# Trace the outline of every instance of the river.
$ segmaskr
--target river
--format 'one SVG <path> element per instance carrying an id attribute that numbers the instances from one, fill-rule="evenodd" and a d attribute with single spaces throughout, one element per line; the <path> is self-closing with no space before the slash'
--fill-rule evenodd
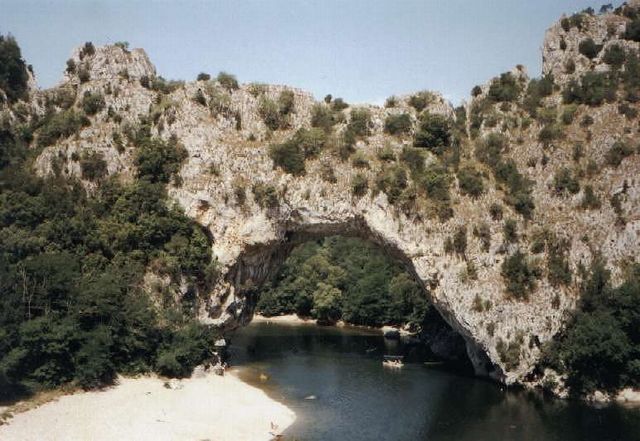
<path id="1" fill-rule="evenodd" d="M 231 348 L 232 364 L 240 370 L 241 378 L 264 389 L 267 393 L 296 412 L 298 420 L 284 433 L 285 440 L 312 441 L 348 440 L 353 441 L 393 440 L 466 441 L 544 441 L 549 440 L 640 441 L 640 410 L 611 406 L 598 409 L 581 403 L 543 397 L 539 394 L 517 390 L 508 390 L 491 382 L 454 372 L 442 366 L 424 363 L 423 354 L 417 354 L 408 346 L 384 339 L 379 332 L 350 328 L 321 327 L 313 325 L 271 324 L 262 322 L 251 324 L 233 334 Z M 381 366 L 382 354 L 412 354 L 402 369 L 391 369 Z"/>

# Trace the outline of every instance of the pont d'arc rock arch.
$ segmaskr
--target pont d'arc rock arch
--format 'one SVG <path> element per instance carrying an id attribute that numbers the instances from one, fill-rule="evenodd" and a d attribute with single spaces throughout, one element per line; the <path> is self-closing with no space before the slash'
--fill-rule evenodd
<path id="1" fill-rule="evenodd" d="M 135 127 L 144 119 L 153 122 L 151 135 L 166 139 L 174 135 L 188 152 L 177 179 L 168 186 L 168 196 L 207 231 L 218 267 L 218 282 L 209 293 L 199 293 L 203 300 L 198 314 L 203 322 L 229 328 L 248 322 L 255 303 L 248 294 L 274 272 L 295 244 L 310 238 L 337 234 L 358 236 L 375 242 L 404 263 L 425 288 L 425 293 L 446 322 L 465 339 L 468 353 L 478 373 L 488 374 L 509 384 L 522 379 L 535 367 L 542 345 L 557 333 L 576 301 L 576 286 L 552 287 L 543 276 L 527 300 L 518 300 L 506 295 L 500 264 L 519 247 L 526 248 L 529 243 L 505 244 L 502 237 L 503 220 L 490 216 L 490 206 L 501 203 L 505 217 L 515 218 L 523 238 L 539 228 L 569 238 L 568 263 L 574 274 L 579 263 L 588 265 L 596 250 L 580 239 L 588 235 L 593 243 L 601 244 L 599 251 L 610 263 L 637 255 L 640 214 L 640 181 L 628 180 L 623 207 L 628 223 L 615 229 L 616 215 L 607 204 L 596 214 L 579 208 L 579 194 L 572 199 L 555 198 L 549 190 L 555 167 L 528 167 L 528 159 L 541 155 L 535 124 L 517 135 L 521 142 L 508 138 L 509 148 L 505 153 L 532 182 L 532 196 L 536 207 L 531 219 L 525 219 L 504 202 L 505 194 L 488 180 L 484 193 L 475 198 L 459 193 L 454 174 L 450 174 L 450 215 L 441 220 L 433 201 L 421 196 L 410 209 L 401 208 L 380 189 L 379 180 L 390 163 L 406 167 L 399 158 L 404 147 L 412 145 L 411 137 L 392 136 L 383 131 L 387 116 L 404 112 L 415 122 L 419 114 L 402 96 L 393 107 L 365 106 L 371 117 L 367 135 L 360 137 L 353 147 L 360 163 L 342 157 L 330 142 L 314 156 L 304 160 L 304 170 L 294 175 L 274 166 L 268 147 L 291 138 L 299 128 L 310 128 L 313 107 L 319 105 L 309 93 L 283 86 L 245 85 L 231 91 L 213 82 L 191 81 L 162 93 L 144 86 L 142 79 L 156 77 L 155 69 L 141 49 L 126 51 L 116 45 L 97 48 L 94 55 L 82 61 L 89 70 L 90 81 L 82 82 L 69 72 L 59 87 L 76 87 L 78 96 L 89 91 L 102 91 L 107 109 L 123 118 L 117 127 L 106 110 L 91 117 L 91 123 L 78 134 L 44 149 L 35 164 L 41 173 L 51 173 L 53 163 L 65 158 L 65 173 L 81 176 L 80 166 L 72 158 L 89 150 L 103 155 L 109 172 L 125 178 L 135 175 L 133 146 L 120 151 L 113 135 L 125 125 Z M 637 155 L 593 179 L 603 194 L 614 192 L 639 167 Z M 277 101 L 284 90 L 292 96 L 293 107 L 284 124 L 276 129 L 267 127 L 261 107 L 265 100 Z M 468 237 L 464 256 L 445 253 L 445 242 L 463 227 Z M 507 370 L 496 346 L 518 341 L 519 363 Z M 432 93 L 426 112 L 453 117 L 453 107 L 440 96 Z M 622 118 L 614 105 L 600 109 L 599 118 L 609 121 Z M 567 153 L 562 148 L 547 151 L 550 164 L 566 162 Z M 488 228 L 489 246 L 471 233 L 480 223 Z M 595 124 L 593 138 L 602 141 L 587 149 L 601 148 L 615 137 L 598 137 Z M 462 145 L 461 156 L 471 161 L 473 142 Z M 329 138 L 343 134 L 345 122 L 336 123 Z M 438 162 L 437 156 L 425 152 L 424 166 Z M 463 277 L 470 263 L 478 277 Z M 348 122 L 354 107 L 342 110 L 343 119 Z M 359 192 L 352 189 L 356 178 L 360 183 Z M 592 151 L 594 157 L 602 157 L 602 151 Z M 81 63 L 78 50 L 73 59 Z M 481 299 L 483 308 L 473 305 Z"/>

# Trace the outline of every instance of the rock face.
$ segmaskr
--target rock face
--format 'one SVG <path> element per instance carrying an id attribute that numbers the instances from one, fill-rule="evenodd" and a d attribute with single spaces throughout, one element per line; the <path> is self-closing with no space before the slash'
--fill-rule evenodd
<path id="1" fill-rule="evenodd" d="M 219 271 L 219 282 L 210 293 L 201 293 L 200 319 L 208 323 L 228 328 L 248 323 L 254 310 L 256 288 L 275 271 L 296 243 L 323 236 L 337 234 L 358 236 L 373 241 L 401 260 L 422 284 L 441 316 L 465 341 L 467 352 L 477 372 L 510 384 L 524 379 L 536 365 L 542 344 L 558 333 L 577 300 L 578 266 L 588 264 L 596 253 L 601 253 L 619 276 L 619 263 L 637 258 L 640 240 L 640 155 L 627 156 L 616 169 L 603 166 L 605 152 L 619 139 L 638 130 L 637 120 L 628 120 L 618 113 L 616 104 L 578 108 L 574 123 L 567 126 L 564 140 L 545 150 L 538 140 L 541 123 L 492 128 L 482 125 L 480 135 L 500 129 L 511 142 L 506 155 L 514 160 L 523 174 L 532 181 L 536 210 L 531 220 L 524 219 L 503 202 L 504 192 L 490 178 L 485 193 L 475 199 L 460 193 L 455 181 L 451 187 L 453 218 L 439 221 L 428 201 L 418 204 L 418 209 L 408 214 L 390 203 L 386 193 L 376 190 L 376 180 L 385 165 L 379 154 L 386 147 L 399 156 L 404 146 L 412 143 L 411 137 L 392 137 L 383 131 L 386 116 L 407 112 L 415 122 L 419 114 L 408 103 L 408 97 L 399 97 L 395 107 L 366 106 L 372 114 L 371 135 L 358 142 L 355 149 L 369 161 L 363 168 L 341 159 L 329 148 L 306 162 L 306 174 L 296 177 L 275 167 L 268 153 L 268 145 L 288 139 L 299 127 L 309 127 L 314 99 L 309 93 L 281 86 L 244 85 L 230 91 L 214 80 L 182 83 L 164 93 L 142 85 L 140 79 L 155 77 L 155 70 L 143 51 L 112 46 L 99 48 L 81 60 L 79 50 L 72 57 L 89 71 L 90 78 L 82 83 L 76 74 L 68 74 L 57 88 L 35 94 L 34 105 L 39 109 L 44 98 L 72 89 L 79 99 L 88 91 L 103 92 L 106 105 L 79 134 L 44 149 L 35 165 L 41 173 L 52 173 L 54 163 L 63 163 L 62 172 L 80 177 L 81 169 L 74 157 L 89 151 L 103 154 L 109 174 L 119 174 L 124 179 L 133 175 L 135 147 L 122 140 L 125 132 L 145 119 L 153 122 L 152 134 L 167 139 L 174 134 L 189 153 L 180 172 L 180 185 L 169 185 L 169 196 L 209 232 Z M 553 287 L 543 276 L 528 301 L 517 301 L 506 295 L 500 264 L 515 248 L 502 242 L 503 221 L 489 215 L 494 203 L 504 204 L 504 216 L 517 220 L 521 246 L 526 249 L 535 231 L 545 229 L 569 241 L 568 261 L 575 278 L 567 286 Z M 565 32 L 558 23 L 548 31 L 543 48 L 544 73 L 553 73 L 560 84 L 588 69 L 607 69 L 598 58 L 590 61 L 577 52 L 579 41 L 587 35 L 606 46 L 618 40 L 628 18 L 609 14 L 588 18 L 588 27 Z M 573 167 L 572 152 L 576 142 L 582 143 L 585 157 L 602 166 L 588 181 L 603 201 L 600 210 L 580 209 L 583 192 L 568 196 L 553 194 L 553 176 L 561 166 Z M 294 107 L 285 130 L 268 130 L 259 110 L 264 99 L 276 100 L 284 89 L 293 92 Z M 464 259 L 445 252 L 445 242 L 462 226 L 470 233 Z M 517 342 L 518 364 L 507 369 L 504 355 L 499 352 L 500 342 Z M 453 116 L 454 108 L 434 93 L 427 108 L 432 113 Z M 362 196 L 354 195 L 350 187 L 357 172 L 368 178 L 368 191 Z M 489 226 L 491 242 L 487 250 L 471 232 L 479 223 Z M 473 152 L 474 141 L 464 140 L 461 147 L 462 163 L 474 163 Z M 618 191 L 624 196 L 618 200 L 625 219 L 624 225 L 607 201 Z M 520 110 L 495 108 L 502 118 L 524 119 Z M 588 135 L 577 122 L 588 113 L 594 120 Z M 477 270 L 477 280 L 462 277 L 471 262 Z M 568 74 L 563 70 L 568 59 L 575 60 L 576 74 Z M 259 196 L 272 190 L 272 203 L 265 204 Z M 552 105 L 561 102 L 557 92 L 545 100 Z M 344 131 L 344 123 L 338 123 L 334 131 Z M 347 121 L 353 109 L 348 108 L 343 113 Z M 329 168 L 336 179 L 325 178 Z M 568 49 L 559 49 L 563 38 Z M 637 43 L 623 42 L 637 50 Z M 477 307 L 478 298 L 486 307 Z"/>

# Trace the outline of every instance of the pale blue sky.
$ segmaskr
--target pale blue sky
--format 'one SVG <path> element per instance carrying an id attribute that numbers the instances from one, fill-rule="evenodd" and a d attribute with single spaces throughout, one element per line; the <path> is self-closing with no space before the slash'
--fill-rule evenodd
<path id="1" fill-rule="evenodd" d="M 533 77 L 539 75 L 541 63 L 540 49 L 545 29 L 564 12 L 569 13 L 591 6 L 597 9 L 603 1 L 573 0 L 300 0 L 235 0 L 213 1 L 196 0 L 170 1 L 152 0 L 0 0 L 0 34 L 9 32 L 17 38 L 27 61 L 33 65 L 41 88 L 52 86 L 60 79 L 65 63 L 73 48 L 86 41 L 102 44 L 121 40 L 145 49 L 161 75 L 170 79 L 193 79 L 201 70 L 213 74 L 223 70 L 236 74 L 241 82 L 257 81 L 290 85 L 311 91 L 318 99 L 328 93 L 343 97 L 349 102 L 382 102 L 386 96 L 424 89 L 438 90 L 455 102 L 467 97 L 472 87 L 518 64 L 525 65 Z"/>

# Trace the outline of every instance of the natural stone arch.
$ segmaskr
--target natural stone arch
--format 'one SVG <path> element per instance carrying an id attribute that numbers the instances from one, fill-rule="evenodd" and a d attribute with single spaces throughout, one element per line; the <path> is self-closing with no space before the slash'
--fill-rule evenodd
<path id="1" fill-rule="evenodd" d="M 431 278 L 426 280 L 418 275 L 412 260 L 397 246 L 385 240 L 385 237 L 370 229 L 364 218 L 356 216 L 343 223 L 303 224 L 290 224 L 279 239 L 246 247 L 230 267 L 218 287 L 217 302 L 210 306 L 207 312 L 210 316 L 218 316 L 212 322 L 219 326 L 232 328 L 248 324 L 251 320 L 258 298 L 259 289 L 279 268 L 295 247 L 306 242 L 332 236 L 356 237 L 373 243 L 383 249 L 387 255 L 403 264 L 405 268 L 422 287 L 424 294 L 432 301 L 429 295 L 430 291 L 437 288 L 437 279 Z M 438 306 L 433 304 L 439 315 L 450 328 L 464 339 L 467 355 L 477 375 L 485 376 L 490 375 L 501 380 L 502 374 L 498 366 L 494 366 L 482 348 L 478 346 L 471 336 L 466 335 L 454 317 L 443 315 Z"/>
<path id="2" fill-rule="evenodd" d="M 235 279 L 247 271 L 260 275 L 260 265 L 251 265 L 251 256 L 264 257 L 254 250 L 275 250 L 297 234 L 307 235 L 352 230 L 398 253 L 425 286 L 430 286 L 431 301 L 447 322 L 466 339 L 479 368 L 484 353 L 497 368 L 492 375 L 508 384 L 524 380 L 540 359 L 541 345 L 553 339 L 578 301 L 578 283 L 554 287 L 543 276 L 527 300 L 516 300 L 506 294 L 501 271 L 502 261 L 517 248 L 528 249 L 531 236 L 539 229 L 567 238 L 570 244 L 566 254 L 567 265 L 574 275 L 599 252 L 609 263 L 616 278 L 622 273 L 616 262 L 637 261 L 640 227 L 640 181 L 632 179 L 640 165 L 638 154 L 627 158 L 617 167 L 589 178 L 602 196 L 626 194 L 621 204 L 626 218 L 623 226 L 610 204 L 604 204 L 597 213 L 581 209 L 581 194 L 559 197 L 550 192 L 558 166 L 571 166 L 570 142 L 545 152 L 547 166 L 531 166 L 528 161 L 543 155 L 536 123 L 505 132 L 510 148 L 504 153 L 532 183 L 531 195 L 536 208 L 530 219 L 522 217 L 508 203 L 508 194 L 487 174 L 485 193 L 475 198 L 461 193 L 451 172 L 450 207 L 454 216 L 441 220 L 434 213 L 433 201 L 423 196 L 412 210 L 400 210 L 375 184 L 387 164 L 378 154 L 385 147 L 398 159 L 404 147 L 413 145 L 410 137 L 394 137 L 384 132 L 385 118 L 405 112 L 415 122 L 419 116 L 406 97 L 398 97 L 395 107 L 361 105 L 371 113 L 370 131 L 353 146 L 368 162 L 368 167 L 356 166 L 328 147 L 305 162 L 305 173 L 295 176 L 275 167 L 269 155 L 269 144 L 284 142 L 300 128 L 310 128 L 314 97 L 298 89 L 269 85 L 244 85 L 231 92 L 214 83 L 186 82 L 164 93 L 143 87 L 141 79 L 155 77 L 155 69 L 141 49 L 126 51 L 116 46 L 99 47 L 89 61 L 90 81 L 81 82 L 76 75 L 67 74 L 59 87 L 77 87 L 77 96 L 102 90 L 106 109 L 91 117 L 91 125 L 43 150 L 34 163 L 40 174 L 53 173 L 55 163 L 65 162 L 64 174 L 81 177 L 80 164 L 72 159 L 88 151 L 103 155 L 109 174 L 127 180 L 135 176 L 135 146 L 120 146 L 114 134 L 152 120 L 151 135 L 166 139 L 174 135 L 188 152 L 177 179 L 167 187 L 171 199 L 208 232 L 221 277 L 210 292 L 200 293 L 199 317 L 205 322 L 228 327 L 240 324 L 244 305 Z M 589 156 L 600 161 L 628 124 L 614 104 L 603 104 L 594 115 L 593 140 L 584 146 Z M 259 109 L 263 98 L 275 101 L 285 89 L 294 95 L 294 109 L 285 126 L 274 131 L 267 129 Z M 516 219 L 524 239 L 518 246 L 502 240 L 503 221 L 489 216 L 491 205 L 502 203 L 505 217 Z M 469 239 L 464 258 L 445 253 L 445 242 L 460 228 L 466 228 Z M 466 160 L 483 170 L 484 165 L 473 160 L 475 142 L 496 129 L 482 126 L 476 138 L 466 139 L 460 149 Z M 519 363 L 508 370 L 497 348 L 516 340 Z M 453 117 L 453 106 L 436 93 L 425 111 Z M 368 179 L 369 189 L 360 196 L 353 195 L 350 184 L 357 173 Z M 469 233 L 479 224 L 485 225 L 492 241 L 488 248 Z M 477 270 L 477 280 L 465 281 L 460 275 L 470 260 Z M 266 204 L 253 191 L 261 186 L 270 188 L 274 197 Z M 33 93 L 32 104 L 41 113 L 45 95 L 51 91 Z M 557 64 L 546 44 L 545 73 Z M 436 155 L 426 152 L 424 166 L 440 161 Z M 492 304 L 491 308 L 474 308 L 476 297 Z M 334 136 L 345 132 L 344 121 L 331 129 Z M 547 41 L 559 39 L 558 25 L 547 36 Z M 194 98 L 201 90 L 206 92 L 205 105 Z M 323 173 L 328 166 L 336 177 L 327 181 Z M 527 76 L 521 68 L 512 73 L 525 82 Z M 348 122 L 353 107 L 343 110 L 343 120 Z M 116 126 L 107 109 L 122 119 Z M 84 180 L 83 184 L 90 190 L 97 184 Z M 470 116 L 469 105 L 461 110 Z M 77 50 L 72 59 L 80 62 Z M 222 94 L 225 100 L 214 105 Z"/>

